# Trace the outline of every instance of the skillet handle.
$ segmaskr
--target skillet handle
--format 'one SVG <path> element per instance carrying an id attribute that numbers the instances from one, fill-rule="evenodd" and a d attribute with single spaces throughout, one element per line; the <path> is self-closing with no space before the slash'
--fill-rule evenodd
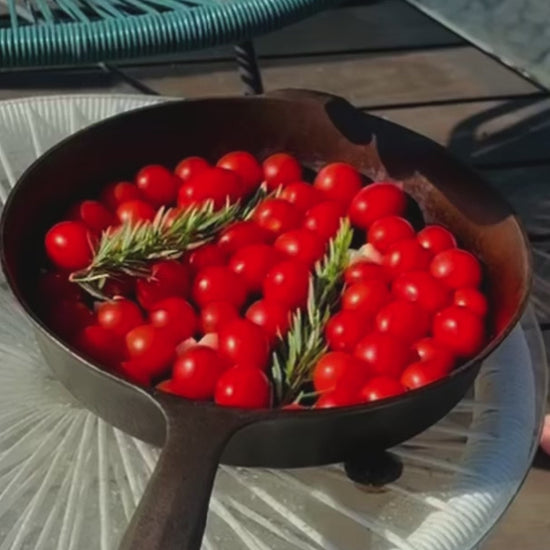
<path id="1" fill-rule="evenodd" d="M 166 440 L 155 470 L 120 545 L 118 550 L 200 550 L 207 517 L 209 501 L 219 461 L 225 445 L 233 434 L 246 423 L 241 417 L 230 414 L 212 414 L 212 409 L 183 403 L 179 405 L 168 399 L 159 399 L 168 418 Z"/>

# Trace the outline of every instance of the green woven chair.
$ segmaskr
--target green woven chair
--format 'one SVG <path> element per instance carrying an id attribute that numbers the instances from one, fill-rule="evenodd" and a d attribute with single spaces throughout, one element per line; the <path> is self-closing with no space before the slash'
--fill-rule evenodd
<path id="1" fill-rule="evenodd" d="M 249 93 L 261 92 L 261 81 L 251 40 L 254 36 L 274 30 L 335 4 L 339 0 L 0 0 L 8 14 L 0 30 L 0 68 L 56 66 L 144 58 L 228 44 L 237 44 L 236 53 L 242 78 Z"/>

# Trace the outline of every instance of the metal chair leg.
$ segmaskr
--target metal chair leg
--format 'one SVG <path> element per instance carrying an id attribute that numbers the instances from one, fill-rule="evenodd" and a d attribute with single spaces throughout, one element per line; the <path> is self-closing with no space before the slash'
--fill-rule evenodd
<path id="1" fill-rule="evenodd" d="M 242 43 L 235 45 L 234 49 L 239 73 L 244 85 L 244 95 L 254 95 L 263 93 L 263 88 L 262 79 L 253 43 L 252 41 L 247 41 Z"/>

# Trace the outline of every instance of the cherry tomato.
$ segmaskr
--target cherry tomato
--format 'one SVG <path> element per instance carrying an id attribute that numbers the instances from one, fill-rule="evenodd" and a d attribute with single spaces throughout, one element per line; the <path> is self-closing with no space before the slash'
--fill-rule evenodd
<path id="1" fill-rule="evenodd" d="M 239 313 L 237 307 L 232 303 L 228 301 L 217 301 L 215 302 L 210 302 L 203 307 L 200 318 L 201 328 L 203 333 L 216 333 L 220 331 L 222 327 L 230 321 L 239 317 Z"/>
<path id="2" fill-rule="evenodd" d="M 261 328 L 247 319 L 237 319 L 230 321 L 221 328 L 219 334 L 219 353 L 236 364 L 252 366 L 261 369 L 266 367 L 270 349 L 267 336 Z"/>
<path id="3" fill-rule="evenodd" d="M 326 409 L 351 406 L 359 403 L 359 396 L 358 392 L 345 389 L 338 389 L 322 394 L 317 401 L 314 406 L 315 409 Z"/>
<path id="4" fill-rule="evenodd" d="M 52 271 L 41 274 L 38 280 L 37 291 L 38 298 L 44 303 L 50 305 L 56 305 L 60 300 L 79 301 L 82 297 L 82 291 L 78 285 L 69 281 L 67 274 Z"/>
<path id="5" fill-rule="evenodd" d="M 269 407 L 271 399 L 271 385 L 268 378 L 262 370 L 248 366 L 237 365 L 224 372 L 218 381 L 215 392 L 215 403 L 220 406 L 241 408 L 246 409 L 265 408 Z"/>
<path id="6" fill-rule="evenodd" d="M 63 270 L 77 270 L 82 269 L 89 265 L 92 258 L 92 254 L 91 237 L 87 227 L 83 223 L 74 221 L 64 221 L 54 225 L 47 233 L 45 239 L 45 246 L 48 257 L 55 266 Z"/>
<path id="7" fill-rule="evenodd" d="M 149 371 L 148 363 L 139 359 L 130 359 L 128 360 L 122 361 L 118 367 L 117 372 L 127 380 L 139 386 L 148 387 L 152 385 L 153 381 L 153 375 Z M 161 376 L 166 373 L 162 371 Z"/>
<path id="8" fill-rule="evenodd" d="M 106 186 L 103 190 L 100 197 L 101 202 L 107 206 L 112 212 L 116 211 L 119 205 L 125 202 L 136 200 L 143 200 L 144 198 L 141 192 L 133 183 L 126 181 L 121 181 L 119 182 L 114 182 Z"/>
<path id="9" fill-rule="evenodd" d="M 124 357 L 124 349 L 122 339 L 112 331 L 98 325 L 91 325 L 82 329 L 76 339 L 75 346 L 82 352 L 98 363 L 109 368 L 113 368 L 117 366 Z"/>
<path id="10" fill-rule="evenodd" d="M 223 266 L 211 266 L 205 268 L 198 272 L 193 284 L 192 294 L 194 302 L 201 308 L 211 302 L 224 301 L 226 300 L 232 303 L 238 308 L 242 307 L 247 297 L 247 290 L 245 281 L 227 267 Z"/>
<path id="11" fill-rule="evenodd" d="M 273 236 L 277 236 L 283 233 L 299 226 L 301 221 L 301 214 L 292 204 L 282 199 L 267 199 L 260 203 L 256 208 L 253 215 L 253 220 L 262 228 L 266 230 Z"/>
<path id="12" fill-rule="evenodd" d="M 303 227 L 319 234 L 323 239 L 328 240 L 335 236 L 340 226 L 341 221 L 344 216 L 341 205 L 333 201 L 324 201 L 310 208 L 306 213 L 303 222 Z"/>
<path id="13" fill-rule="evenodd" d="M 364 384 L 369 374 L 367 365 L 352 355 L 345 352 L 335 351 L 327 353 L 320 358 L 313 369 L 313 382 L 315 390 L 320 393 L 329 392 L 341 387 L 351 391 L 356 391 Z M 345 388 L 341 385 L 345 381 Z"/>
<path id="14" fill-rule="evenodd" d="M 89 229 L 97 233 L 101 232 L 117 222 L 116 218 L 101 202 L 92 200 L 84 200 L 74 205 L 69 215 L 70 219 L 84 223 Z"/>
<path id="15" fill-rule="evenodd" d="M 274 342 L 277 338 L 279 334 L 284 337 L 290 325 L 290 312 L 288 308 L 285 304 L 270 300 L 262 299 L 253 303 L 246 312 L 246 318 L 257 326 L 261 327 L 267 336 L 270 342 Z"/>
<path id="16" fill-rule="evenodd" d="M 428 225 L 419 232 L 417 236 L 418 241 L 422 247 L 428 250 L 433 256 L 445 250 L 457 247 L 457 243 L 455 238 L 452 233 L 443 227 L 438 225 Z"/>
<path id="17" fill-rule="evenodd" d="M 473 287 L 477 287 L 480 283 L 482 278 L 482 273 L 480 264 L 474 255 L 462 249 L 453 248 L 439 253 L 433 259 L 430 265 L 430 272 L 434 278 L 438 279 L 447 286 L 454 289 Z"/>
<path id="18" fill-rule="evenodd" d="M 116 297 L 128 297 L 134 294 L 135 290 L 135 279 L 132 277 L 124 275 L 120 275 L 115 278 L 109 278 L 106 282 L 102 289 L 102 293 L 106 296 L 112 299 Z"/>
<path id="19" fill-rule="evenodd" d="M 379 252 L 383 253 L 387 252 L 391 245 L 402 240 L 414 238 L 415 232 L 411 224 L 404 218 L 397 216 L 388 216 L 377 220 L 373 222 L 368 231 L 368 240 Z"/>
<path id="20" fill-rule="evenodd" d="M 302 176 L 302 170 L 300 165 L 296 159 L 290 155 L 285 153 L 277 153 L 264 160 L 263 165 L 264 178 L 269 190 L 276 189 L 279 185 L 283 185 L 301 180 Z"/>
<path id="21" fill-rule="evenodd" d="M 471 357 L 478 353 L 482 348 L 484 343 L 485 333 L 483 323 L 479 316 L 464 307 L 451 306 L 437 313 L 434 319 L 433 326 L 433 333 L 435 340 L 455 354 L 461 357 Z"/>
<path id="22" fill-rule="evenodd" d="M 159 383 L 155 386 L 157 390 L 167 393 L 171 394 L 176 395 L 175 387 L 171 379 L 167 379 Z"/>
<path id="23" fill-rule="evenodd" d="M 403 341 L 411 343 L 428 334 L 430 327 L 430 315 L 416 303 L 404 300 L 396 300 L 384 306 L 378 313 L 376 317 L 376 327 L 379 332 L 388 333 L 393 335 Z"/>
<path id="24" fill-rule="evenodd" d="M 276 264 L 267 274 L 263 283 L 264 298 L 287 304 L 290 309 L 306 305 L 308 295 L 310 274 L 306 265 L 301 262 L 294 260 L 288 260 Z"/>
<path id="25" fill-rule="evenodd" d="M 405 368 L 400 378 L 400 381 L 402 385 L 409 389 L 417 389 L 437 381 L 445 377 L 449 373 L 439 363 L 428 360 L 419 362 L 413 363 Z"/>
<path id="26" fill-rule="evenodd" d="M 272 235 L 253 221 L 241 221 L 232 224 L 224 229 L 221 233 L 218 239 L 218 246 L 228 256 L 236 252 L 243 247 L 248 245 L 269 243 L 272 239 Z"/>
<path id="27" fill-rule="evenodd" d="M 223 360 L 215 350 L 206 346 L 197 345 L 183 352 L 176 360 L 173 367 L 172 376 L 172 389 L 176 394 L 188 399 L 199 400 L 204 400 L 213 399 L 215 392 L 217 383 L 227 367 L 227 363 Z"/>
<path id="28" fill-rule="evenodd" d="M 461 307 L 464 307 L 481 317 L 486 317 L 488 310 L 488 302 L 486 296 L 479 291 L 473 288 L 462 288 L 456 290 L 454 294 L 454 305 Z"/>
<path id="29" fill-rule="evenodd" d="M 370 319 L 365 319 L 365 317 L 356 311 L 352 310 L 342 310 L 333 315 L 326 324 L 325 329 L 325 338 L 330 349 L 336 351 L 340 351 L 353 352 L 356 345 L 363 336 L 372 330 L 373 324 Z"/>
<path id="30" fill-rule="evenodd" d="M 211 167 L 209 164 L 204 158 L 196 156 L 193 156 L 185 158 L 179 162 L 174 171 L 176 176 L 180 178 L 183 182 L 187 181 L 197 174 Z"/>
<path id="31" fill-rule="evenodd" d="M 180 184 L 178 179 L 167 169 L 163 166 L 159 165 L 148 165 L 141 169 L 136 176 L 136 185 L 147 201 L 151 203 L 156 208 L 165 205 L 172 204 L 177 199 L 178 188 Z"/>
<path id="32" fill-rule="evenodd" d="M 397 380 L 393 378 L 385 376 L 376 376 L 378 377 L 371 378 L 361 390 L 360 394 L 363 401 L 368 402 L 376 401 L 400 395 L 406 391 L 406 388 Z"/>
<path id="33" fill-rule="evenodd" d="M 119 204 L 116 211 L 117 217 L 120 223 L 128 223 L 135 224 L 138 222 L 151 221 L 155 218 L 156 212 L 150 204 L 142 200 L 136 199 L 134 200 L 126 201 Z"/>
<path id="34" fill-rule="evenodd" d="M 341 302 L 341 306 L 343 310 L 354 310 L 364 318 L 368 318 L 374 316 L 382 306 L 390 300 L 391 296 L 386 284 L 382 281 L 378 279 L 374 279 L 352 284 L 343 291 Z"/>
<path id="35" fill-rule="evenodd" d="M 393 244 L 389 248 L 382 260 L 382 264 L 394 278 L 404 272 L 423 270 L 428 268 L 430 261 L 430 253 L 420 246 L 416 239 L 406 239 Z"/>
<path id="36" fill-rule="evenodd" d="M 191 275 L 189 267 L 174 260 L 162 260 L 154 263 L 151 268 L 151 275 L 147 278 L 141 278 L 136 281 L 136 296 L 141 306 L 146 309 L 149 309 L 159 301 L 172 296 L 188 297 L 191 283 Z"/>
<path id="37" fill-rule="evenodd" d="M 239 175 L 246 193 L 252 193 L 259 185 L 263 178 L 263 172 L 261 166 L 252 154 L 245 151 L 235 151 L 227 154 L 218 160 L 216 166 L 233 171 Z"/>
<path id="38" fill-rule="evenodd" d="M 56 302 L 53 309 L 48 312 L 47 317 L 48 324 L 54 332 L 71 341 L 75 334 L 85 327 L 95 323 L 95 317 L 92 311 L 82 302 L 70 300 L 61 300 L 60 302 Z"/>
<path id="39" fill-rule="evenodd" d="M 310 184 L 306 182 L 296 181 L 285 186 L 280 196 L 280 198 L 285 200 L 294 205 L 300 212 L 305 213 L 308 209 L 324 200 L 321 192 Z"/>
<path id="40" fill-rule="evenodd" d="M 387 282 L 390 280 L 388 273 L 382 265 L 373 263 L 368 261 L 358 261 L 351 264 L 344 272 L 344 280 L 347 285 L 350 285 L 357 282 L 361 282 L 375 279 Z"/>
<path id="41" fill-rule="evenodd" d="M 221 266 L 225 264 L 227 260 L 227 256 L 217 244 L 209 243 L 198 247 L 191 251 L 186 258 L 188 264 L 194 273 L 196 273 L 207 267 L 216 266 Z"/>
<path id="42" fill-rule="evenodd" d="M 253 244 L 244 247 L 237 251 L 232 257 L 229 263 L 229 268 L 242 279 L 250 292 L 255 293 L 261 292 L 264 279 L 271 268 L 282 259 L 282 255 L 272 247 L 266 244 Z"/>
<path id="43" fill-rule="evenodd" d="M 431 336 L 420 340 L 413 344 L 412 348 L 418 357 L 420 361 L 425 362 L 423 361 L 438 362 L 445 371 L 450 371 L 454 365 L 455 359 L 452 353 L 447 349 L 437 342 Z"/>
<path id="44" fill-rule="evenodd" d="M 307 265 L 312 266 L 325 255 L 325 247 L 323 239 L 316 233 L 307 229 L 295 229 L 282 234 L 277 238 L 274 244 L 275 249 L 279 251 L 285 256 L 289 258 L 301 261 Z"/>
<path id="45" fill-rule="evenodd" d="M 395 297 L 416 303 L 430 314 L 433 314 L 448 305 L 450 301 L 450 295 L 447 288 L 425 271 L 412 271 L 399 275 L 394 281 L 392 287 L 392 292 Z"/>
<path id="46" fill-rule="evenodd" d="M 127 351 L 131 359 L 136 367 L 143 371 L 145 375 L 151 378 L 156 378 L 166 373 L 173 361 L 175 354 L 175 346 L 171 339 L 161 330 L 149 324 L 138 326 L 127 333 L 125 338 Z"/>
<path id="47" fill-rule="evenodd" d="M 191 304 L 181 297 L 173 296 L 156 302 L 150 311 L 150 323 L 155 327 L 164 331 L 174 342 L 179 343 L 194 335 L 198 327 L 198 321 L 197 316 Z"/>
<path id="48" fill-rule="evenodd" d="M 234 172 L 217 167 L 213 167 L 199 172 L 193 175 L 184 185 L 180 187 L 178 194 L 178 206 L 182 207 L 197 206 L 204 204 L 208 201 L 212 201 L 215 209 L 220 209 L 225 206 L 228 201 L 233 202 L 241 196 L 243 189 L 239 176 Z"/>
<path id="49" fill-rule="evenodd" d="M 388 333 L 373 332 L 362 338 L 355 348 L 354 355 L 367 363 L 373 374 L 398 378 L 404 368 L 408 363 L 412 354 L 407 344 L 395 336 Z"/>
<path id="50" fill-rule="evenodd" d="M 347 208 L 353 198 L 362 187 L 362 178 L 358 171 L 352 166 L 346 163 L 340 162 L 336 162 L 327 165 L 319 171 L 314 181 L 314 187 L 323 193 L 326 199 L 338 202 L 342 204 Z"/>
<path id="51" fill-rule="evenodd" d="M 353 199 L 349 207 L 348 214 L 353 225 L 361 229 L 367 230 L 377 220 L 387 216 L 402 216 L 405 211 L 407 202 L 405 193 L 396 185 L 392 183 L 382 182 L 378 182 L 369 185 L 360 190 Z"/>
<path id="52" fill-rule="evenodd" d="M 144 323 L 143 317 L 139 308 L 133 301 L 125 299 L 118 299 L 111 301 L 101 303 L 97 309 L 97 320 L 99 325 L 105 329 L 109 330 L 121 337 L 126 335 L 130 330 Z"/>

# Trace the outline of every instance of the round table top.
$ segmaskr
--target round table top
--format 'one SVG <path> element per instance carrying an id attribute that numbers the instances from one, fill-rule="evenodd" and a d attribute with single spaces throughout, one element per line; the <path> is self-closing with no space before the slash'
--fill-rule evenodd
<path id="1" fill-rule="evenodd" d="M 535 316 L 529 308 L 519 326 L 485 362 L 472 392 L 443 420 L 419 436 L 390 450 L 404 466 L 401 478 L 375 491 L 350 483 L 339 465 L 288 471 L 220 467 L 212 496 L 204 548 L 230 550 L 391 550 L 470 550 L 485 538 L 518 492 L 536 450 L 545 401 L 547 364 Z M 28 323 L 0 275 L 0 550 L 111 550 L 115 550 L 155 466 L 160 451 L 113 428 L 80 405 L 51 374 L 40 355 Z M 0 201 L 2 205 L 19 175 L 35 158 L 63 138 L 88 124 L 124 111 L 155 103 L 164 99 L 132 96 L 88 95 L 39 98 L 0 102 Z"/>
<path id="2" fill-rule="evenodd" d="M 70 0 L 37 0 L 31 3 L 25 0 L 1 0 L 9 9 L 10 27 L 0 28 L 0 67 L 44 66 L 76 64 L 139 58 L 206 48 L 230 43 L 234 44 L 279 28 L 336 4 L 340 0 L 151 0 L 147 2 L 140 0 L 99 0 L 83 3 Z"/>

